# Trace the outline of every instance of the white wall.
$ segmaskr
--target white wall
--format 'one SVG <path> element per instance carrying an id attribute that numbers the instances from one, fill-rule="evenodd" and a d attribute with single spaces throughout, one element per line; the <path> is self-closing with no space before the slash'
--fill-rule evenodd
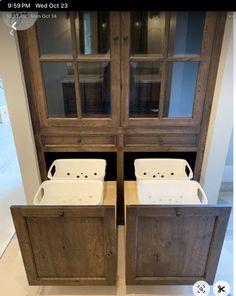
<path id="1" fill-rule="evenodd" d="M 222 179 L 229 144 L 233 125 L 233 18 L 228 15 L 226 24 L 222 50 L 220 60 L 217 76 L 216 84 L 209 126 L 203 163 L 200 182 L 202 185 L 208 197 L 210 203 L 216 203 L 217 201 Z"/>
<path id="2" fill-rule="evenodd" d="M 233 182 L 233 131 L 232 129 L 230 141 L 227 154 L 224 170 L 223 176 L 222 178 L 222 182 Z"/>
<path id="3" fill-rule="evenodd" d="M 0 106 L 2 106 L 6 104 L 5 100 L 5 96 L 4 92 L 3 85 L 1 78 L 1 75 L 0 77 Z"/>
<path id="4" fill-rule="evenodd" d="M 16 35 L 13 38 L 9 33 L 10 29 L 6 25 L 0 17 L 0 38 L 1 42 L 0 51 L 0 71 L 3 81 L 4 89 L 14 137 L 19 164 L 21 171 L 24 188 L 27 202 L 30 204 L 37 189 L 41 181 L 39 171 L 31 123 L 24 80 Z"/>
<path id="5" fill-rule="evenodd" d="M 233 129 L 232 131 L 230 141 L 228 149 L 226 161 L 226 165 L 228 165 L 232 166 L 233 164 Z"/>

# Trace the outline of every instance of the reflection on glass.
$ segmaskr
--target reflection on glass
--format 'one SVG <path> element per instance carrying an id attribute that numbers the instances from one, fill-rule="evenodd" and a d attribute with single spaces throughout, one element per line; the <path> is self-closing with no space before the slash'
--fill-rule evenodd
<path id="1" fill-rule="evenodd" d="M 170 25 L 169 48 L 169 55 L 175 55 L 194 54 L 199 55 L 200 53 L 203 33 L 205 18 L 205 12 L 178 12 L 172 14 L 171 19 Z"/>
<path id="2" fill-rule="evenodd" d="M 131 55 L 138 54 L 162 54 L 162 50 L 164 34 L 165 18 L 165 13 L 157 11 L 153 11 L 151 12 L 131 12 Z"/>
<path id="3" fill-rule="evenodd" d="M 200 62 L 175 62 L 173 63 L 169 63 L 168 67 L 170 67 L 168 72 L 172 74 L 170 85 L 171 86 L 167 86 L 167 93 L 170 87 L 170 93 L 166 96 L 164 104 L 164 117 L 192 117 L 193 106 L 194 102 L 195 93 L 199 63 Z M 172 71 L 170 70 L 172 66 Z"/>
<path id="4" fill-rule="evenodd" d="M 161 80 L 160 63 L 156 62 L 130 62 L 130 90 L 129 113 L 129 117 L 158 117 Z"/>
<path id="5" fill-rule="evenodd" d="M 110 66 L 109 62 L 82 62 L 78 64 L 79 78 L 80 87 L 81 109 L 83 117 L 110 117 L 111 109 L 110 81 Z"/>
<path id="6" fill-rule="evenodd" d="M 109 16 L 109 12 L 82 12 L 77 14 L 76 21 L 77 46 L 79 54 L 91 55 L 92 54 L 104 54 L 108 53 L 109 49 L 110 27 Z"/>
<path id="7" fill-rule="evenodd" d="M 73 67 L 71 63 L 46 62 L 42 64 L 43 75 L 45 90 L 46 98 L 48 114 L 49 117 L 77 117 L 76 105 L 75 84 L 74 76 Z"/>
<path id="8" fill-rule="evenodd" d="M 37 19 L 37 29 L 39 42 L 40 52 L 43 55 L 56 54 L 60 54 L 71 55 L 72 53 L 71 35 L 70 18 L 68 13 L 49 13 L 43 12 L 38 14 L 42 16 Z"/>

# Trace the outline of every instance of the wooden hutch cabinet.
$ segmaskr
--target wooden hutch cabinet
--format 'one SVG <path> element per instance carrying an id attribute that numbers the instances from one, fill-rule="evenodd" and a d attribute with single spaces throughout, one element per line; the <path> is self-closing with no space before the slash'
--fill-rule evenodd
<path id="1" fill-rule="evenodd" d="M 49 17 L 44 19 L 40 13 L 36 24 L 28 30 L 18 32 L 19 43 L 27 90 L 42 180 L 47 179 L 47 170 L 53 159 L 64 157 L 108 157 L 107 178 L 112 170 L 112 178 L 118 181 L 118 220 L 123 221 L 123 181 L 134 176 L 133 160 L 137 157 L 182 157 L 187 159 L 192 166 L 195 180 L 199 180 L 217 71 L 227 13 L 221 12 L 98 12 L 48 13 Z"/>

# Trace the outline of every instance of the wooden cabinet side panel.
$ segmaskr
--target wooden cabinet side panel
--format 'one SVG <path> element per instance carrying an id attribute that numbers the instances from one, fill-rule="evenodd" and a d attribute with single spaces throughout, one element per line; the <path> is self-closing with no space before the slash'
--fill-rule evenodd
<path id="1" fill-rule="evenodd" d="M 37 84 L 37 79 L 34 80 L 33 71 L 34 73 L 34 64 L 31 57 L 32 52 L 31 47 L 31 43 L 32 41 L 28 30 L 24 31 L 18 31 L 17 34 L 21 56 L 21 58 L 23 69 L 26 87 L 29 106 L 34 134 L 35 141 L 38 159 L 39 166 L 42 179 L 47 179 L 46 165 L 43 151 L 43 147 L 42 140 L 40 134 L 40 120 L 39 109 L 37 104 L 36 93 L 35 88 L 36 88 L 35 84 Z"/>
<path id="2" fill-rule="evenodd" d="M 199 134 L 198 149 L 196 160 L 196 163 L 194 175 L 194 180 L 200 180 L 201 169 L 202 165 L 205 148 L 206 141 L 208 129 L 213 98 L 214 93 L 218 67 L 219 63 L 222 45 L 227 14 L 226 12 L 218 12 L 216 23 L 213 45 L 211 54 L 210 59 L 210 67 L 208 76 L 206 81 L 207 85 L 205 93 L 205 101 L 201 103 L 203 104 L 201 124 L 200 127 L 201 129 Z"/>

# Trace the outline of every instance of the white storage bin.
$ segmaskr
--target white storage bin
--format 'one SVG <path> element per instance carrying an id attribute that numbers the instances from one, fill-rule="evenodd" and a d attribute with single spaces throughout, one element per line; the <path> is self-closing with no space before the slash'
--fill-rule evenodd
<path id="1" fill-rule="evenodd" d="M 193 178 L 193 173 L 191 168 L 186 160 L 182 159 L 174 159 L 156 158 L 152 159 L 151 157 L 147 159 L 136 159 L 134 162 L 135 174 L 137 181 L 142 180 L 158 179 L 163 180 L 163 179 L 174 180 L 188 180 Z M 186 169 L 190 172 L 186 173 Z"/>
<path id="2" fill-rule="evenodd" d="M 102 159 L 56 159 L 52 164 L 48 172 L 48 178 L 52 180 L 76 180 L 100 180 L 104 181 L 106 166 L 106 160 Z"/>
<path id="3" fill-rule="evenodd" d="M 83 180 L 79 181 L 67 180 L 57 180 L 49 181 L 49 180 L 42 183 L 39 188 L 35 196 L 33 201 L 34 205 L 99 205 L 103 203 L 103 194 L 104 182 L 100 180 Z"/>
<path id="4" fill-rule="evenodd" d="M 137 190 L 138 198 L 141 204 L 147 204 L 170 205 L 176 204 L 180 205 L 182 204 L 185 205 L 208 204 L 207 198 L 201 186 L 198 182 L 190 180 L 141 180 L 136 182 L 137 186 Z"/>

